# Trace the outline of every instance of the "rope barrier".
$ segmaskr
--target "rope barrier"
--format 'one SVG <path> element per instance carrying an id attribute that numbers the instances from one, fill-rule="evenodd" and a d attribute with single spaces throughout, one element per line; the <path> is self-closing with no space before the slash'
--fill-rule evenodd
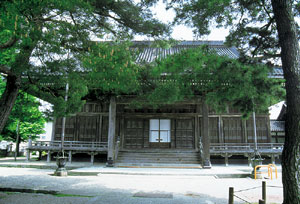
<path id="1" fill-rule="evenodd" d="M 245 202 L 246 203 L 250 204 L 252 203 L 234 194 L 234 198 L 235 197 Z"/>
<path id="2" fill-rule="evenodd" d="M 247 188 L 249 189 L 244 189 L 237 191 L 235 191 L 235 193 L 242 192 L 255 189 L 260 188 L 262 187 L 260 186 L 256 186 L 258 187 Z"/>
<path id="3" fill-rule="evenodd" d="M 251 202 L 247 201 L 247 200 L 236 195 L 236 193 L 244 192 L 247 191 L 257 189 L 262 187 L 260 186 L 256 186 L 258 187 L 247 188 L 249 189 L 244 189 L 236 191 L 235 190 L 233 196 L 239 199 L 248 204 L 251 204 Z M 275 186 L 269 185 L 266 187 L 279 188 L 284 188 L 280 186 Z"/>
<path id="4" fill-rule="evenodd" d="M 274 186 L 268 185 L 267 187 L 280 188 L 284 188 L 281 186 Z"/>
<path id="5" fill-rule="evenodd" d="M 237 193 L 239 193 L 256 189 L 258 189 L 262 188 L 262 199 L 258 201 L 260 202 L 258 203 L 265 203 L 266 201 L 267 196 L 266 195 L 267 190 L 266 189 L 267 187 L 274 188 L 283 188 L 282 186 L 278 186 L 266 185 L 266 181 L 262 181 L 262 187 L 260 186 L 253 187 L 245 189 L 237 190 L 239 191 L 234 191 L 234 188 L 232 187 L 229 188 L 229 204 L 234 204 L 234 197 L 235 197 L 240 200 L 248 204 L 251 204 L 251 202 L 247 201 L 252 199 L 250 198 L 249 198 L 245 195 L 242 194 L 243 198 L 237 195 Z M 247 199 L 249 200 L 246 200 Z"/>

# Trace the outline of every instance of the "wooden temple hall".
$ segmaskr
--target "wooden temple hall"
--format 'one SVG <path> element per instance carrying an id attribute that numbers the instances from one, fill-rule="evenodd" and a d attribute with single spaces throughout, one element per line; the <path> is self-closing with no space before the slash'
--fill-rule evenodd
<path id="1" fill-rule="evenodd" d="M 134 108 L 128 101 L 127 95 L 122 97 L 111 97 L 108 102 L 96 101 L 88 101 L 79 113 L 66 119 L 64 149 L 68 156 L 71 163 L 73 154 L 80 153 L 85 153 L 91 156 L 92 163 L 96 154 L 107 154 L 107 166 L 144 166 L 165 165 L 169 166 L 180 165 L 197 165 L 210 168 L 211 164 L 210 158 L 215 155 L 223 157 L 228 165 L 228 158 L 234 155 L 244 156 L 249 162 L 254 153 L 254 121 L 251 117 L 247 120 L 243 120 L 240 113 L 229 106 L 226 112 L 218 114 L 206 104 L 196 97 L 191 100 L 182 101 L 171 105 L 165 105 L 158 108 Z M 272 163 L 281 153 L 283 144 L 271 143 L 269 113 L 260 114 L 256 112 L 256 129 L 259 154 L 272 158 Z M 167 50 L 159 48 L 146 48 L 140 56 L 145 61 L 151 62 L 158 53 L 162 54 L 175 53 L 187 48 L 207 43 L 210 48 L 214 49 L 221 55 L 225 55 L 235 58 L 239 57 L 236 49 L 225 47 L 222 42 L 184 42 Z M 58 117 L 54 123 L 54 127 L 51 141 L 43 142 L 29 142 L 28 151 L 48 151 L 48 162 L 53 153 L 60 151 L 61 147 L 62 119 Z"/>

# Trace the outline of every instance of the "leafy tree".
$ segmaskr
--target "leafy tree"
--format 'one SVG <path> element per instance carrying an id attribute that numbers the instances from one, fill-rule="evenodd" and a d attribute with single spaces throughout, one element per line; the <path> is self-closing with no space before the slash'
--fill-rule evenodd
<path id="1" fill-rule="evenodd" d="M 226 56 L 221 56 L 211 50 L 206 46 L 202 47 L 184 50 L 181 53 L 175 54 L 164 59 L 157 60 L 153 66 L 146 69 L 151 71 L 144 79 L 143 86 L 140 90 L 140 96 L 146 98 L 147 103 L 159 104 L 168 103 L 172 103 L 192 97 L 196 95 L 200 97 L 213 107 L 216 111 L 224 111 L 229 106 L 238 108 L 246 117 L 255 109 L 256 111 L 265 112 L 268 107 L 284 95 L 284 91 L 281 85 L 283 81 L 267 77 L 272 69 L 262 64 L 252 64 L 240 62 L 238 59 L 232 59 Z"/>
<path id="2" fill-rule="evenodd" d="M 176 12 L 176 18 L 175 22 L 184 23 L 194 28 L 195 33 L 200 36 L 209 33 L 213 24 L 219 27 L 226 27 L 230 29 L 230 33 L 226 39 L 228 44 L 237 46 L 242 52 L 242 56 L 245 61 L 251 61 L 256 60 L 270 63 L 277 62 L 281 59 L 282 66 L 286 83 L 286 100 L 287 106 L 285 144 L 282 157 L 284 196 L 284 204 L 300 203 L 300 126 L 300 108 L 299 104 L 300 98 L 300 92 L 299 88 L 300 84 L 299 71 L 300 67 L 299 63 L 300 55 L 298 40 L 298 26 L 294 19 L 295 16 L 299 17 L 299 1 L 287 0 L 253 0 L 249 1 L 241 0 L 215 0 L 211 1 L 201 0 L 184 1 L 178 0 L 172 0 L 168 6 L 174 8 Z M 145 0 L 144 3 L 154 3 L 158 0 Z"/>
<path id="3" fill-rule="evenodd" d="M 37 0 L 24 0 L 11 1 L 7 0 L 0 3 L 0 73 L 5 77 L 7 82 L 5 90 L 0 99 L 0 133 L 12 109 L 20 89 L 30 93 L 53 104 L 58 115 L 64 115 L 68 113 L 77 111 L 84 101 L 80 99 L 87 94 L 87 80 L 81 80 L 82 75 L 78 72 L 84 71 L 80 65 L 80 60 L 82 55 L 91 51 L 95 43 L 91 41 L 95 39 L 129 37 L 134 34 L 145 34 L 151 36 L 159 36 L 167 31 L 167 26 L 152 18 L 152 13 L 141 4 L 136 4 L 129 0 L 125 1 L 118 1 L 110 0 L 100 1 L 68 0 L 64 1 L 48 0 L 43 1 Z M 70 87 L 68 104 L 64 101 L 65 91 L 65 87 L 68 82 Z"/>
<path id="4" fill-rule="evenodd" d="M 138 77 L 139 75 L 140 66 L 136 64 L 136 55 L 135 51 L 130 48 L 131 43 L 126 41 L 124 42 L 111 42 L 96 44 L 91 48 L 92 51 L 86 55 L 82 56 L 83 67 L 89 71 L 86 77 L 88 82 L 88 87 L 93 93 L 96 97 L 109 97 L 113 95 L 129 94 L 134 92 L 139 89 Z"/>
<path id="5" fill-rule="evenodd" d="M 36 98 L 24 92 L 20 91 L 16 100 L 15 106 L 14 107 L 1 134 L 1 138 L 5 140 L 12 141 L 16 141 L 16 152 L 18 156 L 19 150 L 19 145 L 21 141 L 26 141 L 31 135 L 33 140 L 40 134 L 44 133 L 44 125 L 46 121 L 44 115 L 39 110 L 39 103 Z M 0 93 L 4 92 L 5 84 L 1 79 L 0 84 Z"/>

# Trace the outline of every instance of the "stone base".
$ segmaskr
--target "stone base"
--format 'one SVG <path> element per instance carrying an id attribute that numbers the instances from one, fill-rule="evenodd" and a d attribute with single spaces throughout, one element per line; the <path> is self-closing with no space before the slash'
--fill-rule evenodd
<path id="1" fill-rule="evenodd" d="M 257 169 L 256 174 L 256 179 L 263 179 L 263 177 L 262 173 L 260 169 Z M 251 173 L 251 178 L 254 179 L 255 179 L 254 168 Z"/>
<path id="2" fill-rule="evenodd" d="M 65 176 L 68 176 L 68 172 L 67 172 L 66 168 L 57 168 L 54 174 L 56 176 L 63 176 L 61 177 Z"/>
<path id="3" fill-rule="evenodd" d="M 113 158 L 110 158 L 107 160 L 106 167 L 114 167 L 114 163 L 112 159 Z"/>
<path id="4" fill-rule="evenodd" d="M 209 159 L 206 159 L 203 164 L 203 169 L 211 169 L 211 163 Z"/>

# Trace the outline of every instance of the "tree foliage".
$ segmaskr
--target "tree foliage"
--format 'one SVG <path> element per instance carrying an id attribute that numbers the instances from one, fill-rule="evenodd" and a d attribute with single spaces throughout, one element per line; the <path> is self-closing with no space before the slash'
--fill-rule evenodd
<path id="1" fill-rule="evenodd" d="M 88 75 L 86 77 L 88 81 L 88 86 L 90 90 L 99 90 L 102 94 L 98 93 L 97 95 L 104 95 L 108 96 L 113 95 L 127 94 L 134 93 L 138 89 L 139 85 L 138 81 L 139 69 L 139 65 L 136 64 L 136 55 L 134 50 L 130 49 L 131 42 L 109 42 L 105 43 L 97 43 L 91 48 L 91 52 L 86 55 L 82 57 L 83 67 L 88 71 Z"/>
<path id="2" fill-rule="evenodd" d="M 283 96 L 284 92 L 281 80 L 273 79 L 268 77 L 271 70 L 267 66 L 260 64 L 248 64 L 241 62 L 237 59 L 231 59 L 225 56 L 221 56 L 211 50 L 206 46 L 203 47 L 185 50 L 180 53 L 156 61 L 152 68 L 150 66 L 151 71 L 144 79 L 149 81 L 142 83 L 148 87 L 143 87 L 146 100 L 149 103 L 172 103 L 193 97 L 195 94 L 203 98 L 210 106 L 219 111 L 224 111 L 228 105 L 238 108 L 245 116 L 254 110 L 264 112 L 274 101 Z"/>
<path id="3" fill-rule="evenodd" d="M 16 141 L 17 130 L 18 131 L 21 139 L 21 141 L 25 141 L 31 136 L 33 140 L 38 137 L 38 135 L 44 133 L 44 125 L 46 120 L 42 112 L 39 111 L 39 107 L 40 103 L 38 102 L 36 98 L 22 91 L 20 91 L 14 107 L 11 113 L 3 131 L 0 136 L 2 140 L 12 141 Z M 5 87 L 5 84 L 1 79 L 0 84 L 0 93 L 2 93 Z M 17 129 L 19 124 L 19 130 Z"/>
<path id="4" fill-rule="evenodd" d="M 0 104 L 0 132 L 12 108 L 15 99 L 20 88 L 53 104 L 55 108 L 55 113 L 62 115 L 77 111 L 84 102 L 80 99 L 87 94 L 87 80 L 81 80 L 81 71 L 80 60 L 84 54 L 91 52 L 96 52 L 99 50 L 94 44 L 93 40 L 123 38 L 129 38 L 134 34 L 145 34 L 151 36 L 161 36 L 167 33 L 167 27 L 154 18 L 150 10 L 145 7 L 141 4 L 137 4 L 130 1 L 118 1 L 110 0 L 100 1 L 68 0 L 64 1 L 48 0 L 43 1 L 37 0 L 20 0 L 16 1 L 1 1 L 0 14 L 0 73 L 7 78 L 7 82 L 5 90 L 1 97 Z M 65 91 L 65 87 L 68 82 L 70 87 L 68 104 L 64 101 Z M 90 49 L 94 47 L 96 51 Z"/>
<path id="5" fill-rule="evenodd" d="M 174 8 L 176 12 L 176 19 L 175 23 L 184 23 L 194 28 L 195 33 L 199 35 L 208 34 L 211 29 L 211 25 L 230 28 L 230 33 L 226 40 L 229 45 L 234 45 L 240 49 L 244 61 L 252 62 L 253 61 L 266 62 L 270 64 L 276 63 L 282 66 L 286 83 L 286 98 L 287 106 L 285 143 L 282 157 L 284 196 L 284 203 L 288 204 L 295 203 L 300 204 L 300 179 L 299 175 L 300 169 L 299 155 L 300 149 L 300 122 L 299 93 L 300 79 L 299 73 L 300 66 L 299 61 L 300 57 L 299 40 L 299 26 L 295 20 L 295 17 L 299 17 L 300 3 L 298 0 L 253 0 L 249 1 L 241 0 L 214 0 L 210 1 L 200 0 L 183 1 L 179 0 L 170 0 L 168 6 Z M 142 2 L 153 4 L 158 0 L 145 0 Z"/>

